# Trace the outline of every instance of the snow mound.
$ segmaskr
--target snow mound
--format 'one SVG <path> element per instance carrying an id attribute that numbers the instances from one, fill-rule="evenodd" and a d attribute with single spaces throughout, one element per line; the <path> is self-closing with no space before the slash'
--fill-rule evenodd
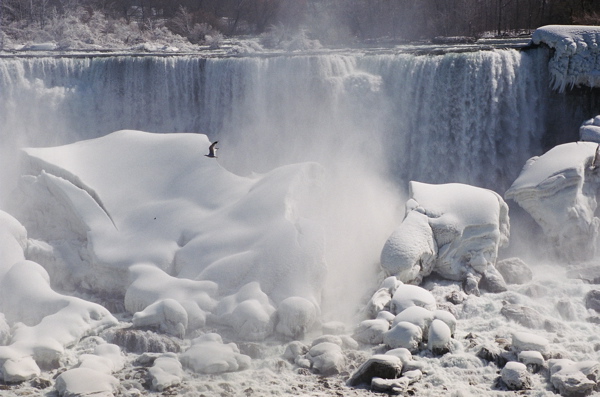
<path id="1" fill-rule="evenodd" d="M 324 239 L 321 227 L 306 215 L 306 201 L 319 195 L 323 169 L 316 163 L 293 164 L 275 169 L 267 174 L 246 178 L 235 175 L 222 168 L 217 160 L 204 157 L 210 143 L 206 136 L 198 134 L 160 134 L 123 130 L 98 138 L 57 147 L 24 149 L 23 174 L 20 185 L 20 217 L 32 236 L 50 245 L 45 251 L 61 254 L 63 259 L 49 261 L 57 277 L 70 287 L 125 296 L 126 309 L 135 314 L 162 300 L 174 299 L 180 307 L 167 300 L 138 318 L 145 325 L 155 325 L 167 332 L 178 335 L 204 326 L 208 315 L 217 307 L 219 311 L 214 318 L 237 329 L 243 339 L 264 339 L 271 331 L 271 316 L 281 303 L 292 297 L 308 302 L 313 317 L 318 314 L 326 267 L 324 259 Z M 260 292 L 249 298 L 230 298 L 247 285 Z M 169 326 L 168 312 L 180 319 Z M 236 301 L 232 304 L 217 305 L 221 299 Z M 299 328 L 310 326 L 315 322 L 306 320 Z M 298 330 L 284 330 L 295 335 Z"/>
<path id="2" fill-rule="evenodd" d="M 592 142 L 575 142 L 556 146 L 541 156 L 529 159 L 518 177 L 505 194 L 505 198 L 514 200 L 531 215 L 541 227 L 551 247 L 559 258 L 570 260 L 584 260 L 592 258 L 596 252 L 600 220 L 594 214 L 597 207 L 596 191 L 600 185 L 599 169 L 593 163 L 599 144 Z"/>
<path id="3" fill-rule="evenodd" d="M 160 392 L 170 387 L 175 386 L 180 384 L 183 378 L 184 374 L 182 366 L 175 353 L 167 353 L 155 359 L 153 366 L 149 369 L 149 373 L 152 383 L 152 388 Z"/>
<path id="4" fill-rule="evenodd" d="M 0 212 L 0 310 L 3 314 L 3 327 L 12 326 L 4 337 L 6 344 L 0 347 L 0 367 L 2 379 L 7 382 L 17 382 L 30 379 L 40 374 L 40 367 L 56 369 L 66 347 L 78 342 L 84 336 L 96 333 L 118 322 L 104 307 L 81 299 L 60 294 L 51 289 L 49 274 L 43 267 L 32 261 L 25 260 L 24 250 L 27 246 L 27 235 L 22 225 L 14 218 L 4 212 Z"/>
<path id="5" fill-rule="evenodd" d="M 549 63 L 549 69 L 553 84 L 553 88 L 562 92 L 568 87 L 583 85 L 594 87 L 600 86 L 600 69 L 596 66 L 600 64 L 600 28 L 599 26 L 548 25 L 537 29 L 531 37 L 534 44 L 545 44 L 554 49 L 554 53 Z"/>
<path id="6" fill-rule="evenodd" d="M 396 276 L 404 282 L 420 283 L 422 278 L 434 272 L 450 280 L 465 280 L 471 277 L 478 281 L 483 278 L 496 284 L 502 283 L 500 274 L 495 269 L 498 248 L 508 243 L 509 230 L 508 206 L 498 194 L 490 190 L 462 184 L 449 184 L 433 185 L 411 181 L 409 185 L 409 199 L 406 204 L 406 217 L 399 227 L 394 231 L 386 243 L 381 254 L 381 264 L 386 274 Z"/>

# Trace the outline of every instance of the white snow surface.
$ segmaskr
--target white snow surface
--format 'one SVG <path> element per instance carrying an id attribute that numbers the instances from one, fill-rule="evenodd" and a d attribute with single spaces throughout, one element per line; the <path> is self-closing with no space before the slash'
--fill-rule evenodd
<path id="1" fill-rule="evenodd" d="M 549 25 L 537 29 L 532 36 L 532 43 L 537 44 L 543 43 L 555 50 L 549 63 L 549 69 L 553 83 L 553 88 L 563 92 L 566 88 L 581 85 L 592 87 L 600 86 L 600 71 L 597 66 L 600 61 L 600 26 Z"/>
<path id="2" fill-rule="evenodd" d="M 464 280 L 468 274 L 485 274 L 494 268 L 499 248 L 508 242 L 509 232 L 508 206 L 498 194 L 490 190 L 457 183 L 436 185 L 411 181 L 409 185 L 409 199 L 406 204 L 406 217 L 399 227 L 394 231 L 386 243 L 381 254 L 381 263 L 386 274 L 397 276 L 401 281 L 419 283 L 423 277 L 435 272 L 443 277 L 453 280 Z"/>
<path id="3" fill-rule="evenodd" d="M 599 143 L 591 142 L 573 142 L 556 146 L 541 156 L 528 160 L 519 176 L 505 194 L 506 199 L 513 199 L 530 214 L 541 227 L 551 247 L 559 257 L 569 260 L 587 260 L 593 258 L 597 249 L 600 219 L 595 216 L 597 205 L 596 191 L 600 186 L 598 168 L 593 165 Z"/>
<path id="4" fill-rule="evenodd" d="M 169 333 L 181 336 L 204 325 L 206 314 L 214 309 L 217 322 L 233 327 L 248 339 L 263 339 L 271 333 L 272 314 L 279 303 L 290 297 L 300 297 L 318 309 L 325 274 L 324 239 L 320 226 L 303 214 L 306 195 L 318 196 L 322 168 L 314 162 L 284 166 L 254 178 L 239 177 L 223 169 L 216 160 L 205 157 L 210 143 L 206 136 L 198 134 L 155 134 L 138 131 L 124 130 L 99 138 L 58 147 L 25 149 L 25 170 L 21 185 L 24 194 L 23 219 L 31 233 L 48 241 L 60 239 L 53 248 L 69 258 L 80 257 L 75 263 L 66 260 L 55 267 L 73 287 L 82 287 L 96 293 L 125 294 L 126 309 L 135 314 L 134 324 L 142 326 L 154 325 Z M 56 233 L 71 237 L 67 242 Z M 44 217 L 30 216 L 43 211 Z"/>
<path id="5" fill-rule="evenodd" d="M 504 353 L 507 359 L 550 369 L 526 374 L 529 395 L 548 396 L 592 391 L 598 380 L 600 334 L 596 313 L 584 306 L 584 295 L 596 287 L 566 276 L 569 269 L 564 263 L 532 263 L 533 281 L 508 286 L 507 291 L 464 296 L 453 304 L 447 298 L 462 288 L 452 280 L 432 278 L 420 286 L 404 284 L 394 276 L 381 273 L 379 285 L 372 286 L 372 299 L 365 298 L 363 314 L 373 319 L 351 324 L 360 347 L 341 327 L 324 326 L 320 312 L 325 267 L 323 238 L 319 226 L 306 215 L 304 201 L 308 195 L 318 195 L 321 167 L 312 163 L 287 166 L 250 178 L 236 176 L 221 168 L 217 160 L 204 158 L 210 141 L 199 134 L 158 135 L 136 131 L 121 131 L 103 138 L 55 148 L 26 149 L 18 199 L 22 205 L 19 220 L 0 211 L 0 362 L 2 380 L 10 383 L 2 395 L 104 395 L 136 396 L 162 392 L 184 396 L 247 395 L 372 395 L 372 391 L 346 386 L 347 377 L 370 358 L 384 353 L 402 362 L 402 377 L 388 381 L 377 378 L 376 387 L 403 390 L 419 396 L 447 395 L 450 389 L 458 396 L 509 396 L 515 394 L 497 382 L 501 369 L 482 349 Z M 442 196 L 414 188 L 414 202 L 424 206 L 423 213 L 414 205 L 412 211 L 432 219 L 430 228 L 438 227 L 435 245 L 441 248 L 454 235 L 448 224 L 463 232 L 473 225 L 483 225 L 496 245 L 508 236 L 508 219 L 503 220 L 501 203 L 496 196 L 472 187 L 446 186 Z M 179 348 L 169 353 L 133 353 L 103 340 L 103 329 L 115 327 L 117 333 L 138 327 L 156 332 Z M 579 148 L 553 161 L 537 160 L 544 168 L 534 172 L 536 178 L 522 177 L 523 186 L 532 188 L 575 162 L 591 160 L 589 143 L 578 143 Z M 547 320 L 541 328 L 532 328 L 500 314 L 506 302 L 527 307 Z M 123 301 L 123 310 L 113 314 L 94 301 L 111 301 Z M 322 335 L 319 327 L 338 330 L 343 335 Z M 568 321 L 561 318 L 565 303 L 571 308 Z M 513 380 L 509 370 L 520 365 L 510 364 L 504 377 Z M 476 227 L 473 236 L 482 236 Z"/>

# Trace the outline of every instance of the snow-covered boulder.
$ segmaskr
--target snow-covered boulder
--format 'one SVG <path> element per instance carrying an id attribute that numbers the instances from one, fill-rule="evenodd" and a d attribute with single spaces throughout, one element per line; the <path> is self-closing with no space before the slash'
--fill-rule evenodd
<path id="1" fill-rule="evenodd" d="M 311 329 L 317 320 L 318 316 L 318 311 L 316 306 L 311 302 L 301 297 L 289 297 L 281 302 L 277 309 L 277 320 L 276 331 L 284 336 L 296 339 L 303 337 L 305 333 Z"/>
<path id="2" fill-rule="evenodd" d="M 572 261 L 591 259 L 596 252 L 600 220 L 594 215 L 597 207 L 596 193 L 600 185 L 600 169 L 594 162 L 598 147 L 598 143 L 588 142 L 575 142 L 556 146 L 541 156 L 529 159 L 518 177 L 505 194 L 505 198 L 514 200 L 526 210 L 541 227 L 551 247 L 559 258 Z"/>
<path id="3" fill-rule="evenodd" d="M 508 207 L 502 198 L 493 191 L 463 184 L 449 184 L 433 185 L 411 181 L 409 185 L 409 199 L 406 204 L 406 217 L 399 227 L 394 231 L 386 243 L 381 254 L 381 266 L 388 275 L 394 275 L 404 282 L 419 283 L 422 278 L 434 272 L 448 279 L 460 281 L 472 278 L 478 283 L 481 278 L 488 279 L 494 287 L 502 282 L 496 280 L 501 277 L 494 268 L 499 248 L 508 242 L 509 230 Z"/>
<path id="4" fill-rule="evenodd" d="M 548 365 L 550 372 L 550 380 L 552 384 L 562 396 L 570 397 L 590 395 L 597 387 L 600 381 L 600 363 L 596 361 L 588 361 L 576 362 L 566 359 L 553 359 L 548 361 Z"/>
<path id="5" fill-rule="evenodd" d="M 194 339 L 190 348 L 180 355 L 180 360 L 183 366 L 197 373 L 210 374 L 215 374 L 242 370 L 248 368 L 251 361 L 250 357 L 240 353 L 238 348 L 234 343 L 224 344 L 219 334 L 210 333 Z"/>
<path id="6" fill-rule="evenodd" d="M 181 338 L 185 335 L 188 323 L 188 318 L 187 313 L 183 307 L 174 299 L 164 299 L 153 303 L 140 312 L 134 314 L 132 321 L 135 327 L 155 327 L 165 333 Z"/>
<path id="7" fill-rule="evenodd" d="M 450 329 L 446 323 L 441 320 L 436 319 L 432 321 L 432 322 L 428 330 L 428 349 L 435 354 L 443 354 L 449 351 L 451 347 L 452 333 Z"/>
<path id="8" fill-rule="evenodd" d="M 436 309 L 437 305 L 434 296 L 428 291 L 423 288 L 413 285 L 402 285 L 398 287 L 393 295 L 390 305 L 391 312 L 397 315 L 406 309 L 413 306 L 419 306 L 431 311 Z"/>
<path id="9" fill-rule="evenodd" d="M 597 66 L 600 62 L 600 54 L 598 50 L 600 43 L 600 28 L 596 26 L 548 25 L 537 29 L 532 36 L 532 43 L 537 44 L 545 44 L 555 50 L 549 64 L 549 69 L 553 84 L 553 88 L 562 92 L 568 87 L 583 85 L 590 87 L 600 86 L 600 77 L 597 72 Z"/>
<path id="10" fill-rule="evenodd" d="M 376 319 L 364 320 L 358 325 L 353 334 L 353 338 L 357 341 L 363 343 L 376 345 L 382 343 L 384 334 L 390 329 L 390 324 L 388 320 L 378 318 Z"/>
<path id="11" fill-rule="evenodd" d="M 307 357 L 311 363 L 311 367 L 319 374 L 326 376 L 337 374 L 341 372 L 345 364 L 345 359 L 340 345 L 330 342 L 321 342 L 311 347 L 307 353 Z"/>
<path id="12" fill-rule="evenodd" d="M 501 371 L 501 379 L 507 386 L 511 390 L 518 390 L 529 389 L 532 385 L 532 381 L 528 371 L 526 365 L 520 362 L 510 361 L 504 367 Z"/>
<path id="13" fill-rule="evenodd" d="M 424 335 L 428 335 L 429 326 L 433 320 L 434 316 L 433 312 L 420 306 L 413 306 L 407 308 L 398 314 L 393 320 L 392 325 L 393 326 L 400 322 L 405 321 L 416 325 L 422 329 Z"/>
<path id="14" fill-rule="evenodd" d="M 371 357 L 364 363 L 353 373 L 348 381 L 348 385 L 355 386 L 362 384 L 371 384 L 371 380 L 375 377 L 387 379 L 394 379 L 400 377 L 402 370 L 402 363 L 399 357 L 391 355 L 382 355 L 378 354 Z"/>
<path id="15" fill-rule="evenodd" d="M 178 359 L 176 354 L 172 353 L 167 353 L 155 359 L 153 365 L 148 370 L 152 384 L 152 389 L 160 392 L 170 387 L 175 386 L 180 384 L 184 375 L 182 366 Z"/>
<path id="16" fill-rule="evenodd" d="M 66 288 L 84 288 L 95 292 L 125 294 L 125 308 L 132 313 L 141 312 L 153 303 L 166 299 L 174 299 L 184 308 L 188 317 L 187 332 L 201 328 L 220 299 L 233 300 L 220 308 L 215 318 L 241 332 L 240 337 L 253 340 L 263 339 L 271 332 L 273 308 L 281 309 L 278 331 L 286 335 L 296 335 L 316 321 L 325 280 L 324 235 L 321 225 L 309 217 L 306 203 L 320 196 L 323 168 L 315 163 L 293 164 L 277 168 L 263 175 L 240 177 L 222 168 L 217 160 L 204 157 L 210 143 L 205 134 L 160 134 L 123 130 L 98 138 L 57 147 L 23 149 L 23 175 L 20 181 L 18 215 L 32 236 L 48 245 L 46 251 L 58 252 L 60 258 L 52 259 L 53 272 Z M 249 300 L 234 297 L 240 289 L 253 283 L 259 286 L 261 293 Z M 291 297 L 305 300 L 289 309 L 284 301 Z M 305 318 L 300 322 L 290 319 L 291 310 L 298 310 Z"/>
<path id="17" fill-rule="evenodd" d="M 528 351 L 536 351 L 542 353 L 542 354 L 547 353 L 549 345 L 549 341 L 545 338 L 537 335 L 525 332 L 515 332 L 512 336 L 512 346 L 513 350 L 517 352 Z"/>
<path id="18" fill-rule="evenodd" d="M 391 329 L 384 334 L 383 342 L 391 349 L 398 348 L 406 348 L 412 353 L 418 352 L 420 344 L 423 338 L 423 330 L 418 326 L 408 322 L 402 321 L 393 326 Z"/>

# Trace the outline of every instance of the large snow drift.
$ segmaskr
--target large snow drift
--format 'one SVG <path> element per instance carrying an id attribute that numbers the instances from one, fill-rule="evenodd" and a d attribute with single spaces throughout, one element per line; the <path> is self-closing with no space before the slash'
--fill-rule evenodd
<path id="1" fill-rule="evenodd" d="M 506 199 L 513 199 L 530 214 L 541 227 L 557 256 L 567 260 L 590 260 L 596 252 L 600 220 L 595 215 L 597 204 L 596 194 L 600 185 L 600 179 L 597 156 L 598 144 L 594 142 L 574 142 L 557 146 L 541 156 L 531 158 L 525 165 L 520 175 L 505 194 Z"/>
<path id="2" fill-rule="evenodd" d="M 298 305 L 285 305 L 287 311 L 296 310 L 312 321 L 318 312 L 325 271 L 323 234 L 319 225 L 306 217 L 308 201 L 319 194 L 322 169 L 317 163 L 305 163 L 280 167 L 264 175 L 248 178 L 239 177 L 223 169 L 216 160 L 205 157 L 210 143 L 206 136 L 197 134 L 155 134 L 125 129 L 103 137 L 58 147 L 25 149 L 24 169 L 20 184 L 20 217 L 32 237 L 49 243 L 31 244 L 29 255 L 50 268 L 63 288 L 83 288 L 96 293 L 124 295 L 126 309 L 135 314 L 134 325 L 152 326 L 177 336 L 203 326 L 207 320 L 235 327 L 246 339 L 262 339 L 272 331 L 276 318 L 289 318 L 291 313 L 274 313 L 279 304 L 292 297 L 306 303 Z M 282 329 L 292 334 L 311 325 L 306 323 L 289 324 Z"/>
<path id="3" fill-rule="evenodd" d="M 449 280 L 465 280 L 472 279 L 477 282 L 483 277 L 495 284 L 504 282 L 495 267 L 499 247 L 508 242 L 509 232 L 508 206 L 498 194 L 490 190 L 462 184 L 451 184 L 433 185 L 413 181 L 409 183 L 410 197 L 406 204 L 406 217 L 399 227 L 394 231 L 386 243 L 381 254 L 381 264 L 387 275 L 394 275 L 404 282 L 419 283 L 422 278 L 434 272 Z"/>
<path id="4" fill-rule="evenodd" d="M 600 86 L 600 75 L 598 68 L 600 61 L 600 26 L 549 25 L 537 29 L 531 37 L 534 44 L 544 43 L 555 51 L 549 64 L 549 68 L 554 88 L 562 92 L 568 87 L 583 85 L 591 87 Z"/>

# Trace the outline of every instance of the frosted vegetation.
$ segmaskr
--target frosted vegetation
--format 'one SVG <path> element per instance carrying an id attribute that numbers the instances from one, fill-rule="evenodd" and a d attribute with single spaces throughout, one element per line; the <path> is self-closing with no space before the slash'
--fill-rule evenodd
<path id="1" fill-rule="evenodd" d="M 600 162 L 597 117 L 580 121 L 580 141 L 561 144 L 541 153 L 544 109 L 545 75 L 547 47 L 538 56 L 510 50 L 428 56 L 402 54 L 235 57 L 199 60 L 193 57 L 116 57 L 108 59 L 1 59 L 2 165 L 0 228 L 0 377 L 7 395 L 43 394 L 48 396 L 233 395 L 370 395 L 374 392 L 405 395 L 489 395 L 584 396 L 600 392 L 600 296 L 597 254 L 600 220 L 596 217 Z M 535 36 L 553 33 L 546 44 L 556 46 L 555 34 L 577 43 L 580 33 L 550 27 Z M 219 137 L 217 158 L 206 157 L 212 141 L 204 134 L 180 130 L 196 130 L 200 124 Z M 141 119 L 157 133 L 134 129 L 102 130 Z M 152 88 L 143 85 L 148 76 L 162 76 Z M 413 101 L 410 90 L 427 97 L 427 102 Z M 588 78 L 573 83 L 595 85 Z"/>

